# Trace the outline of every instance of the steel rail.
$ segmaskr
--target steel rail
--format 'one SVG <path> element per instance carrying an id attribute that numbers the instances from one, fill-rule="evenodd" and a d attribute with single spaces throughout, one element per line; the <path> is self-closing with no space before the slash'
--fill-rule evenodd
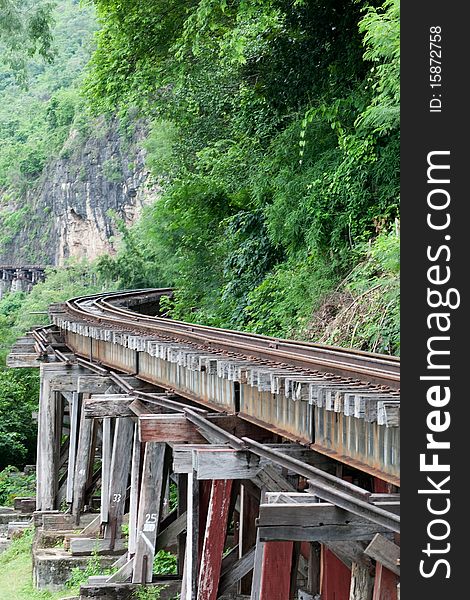
<path id="1" fill-rule="evenodd" d="M 143 315 L 129 308 L 115 305 L 124 302 L 131 304 L 131 299 L 154 298 L 171 295 L 171 287 L 159 290 L 151 289 L 122 292 L 113 292 L 71 299 L 66 303 L 67 311 L 82 319 L 94 320 L 101 324 L 130 327 L 143 333 L 164 336 L 206 347 L 210 350 L 241 354 L 249 357 L 285 363 L 305 369 L 326 371 L 350 378 L 365 379 L 373 383 L 395 389 L 399 388 L 399 370 L 400 362 L 398 358 L 318 344 L 283 339 L 193 324 L 157 317 Z"/>
<path id="2" fill-rule="evenodd" d="M 398 533 L 400 529 L 400 517 L 367 501 L 370 495 L 367 491 L 316 468 L 279 452 L 249 438 L 243 436 L 241 439 L 249 450 L 253 453 L 277 463 L 306 478 L 314 484 L 314 494 L 322 499 L 333 503 L 337 506 L 367 519 Z"/>

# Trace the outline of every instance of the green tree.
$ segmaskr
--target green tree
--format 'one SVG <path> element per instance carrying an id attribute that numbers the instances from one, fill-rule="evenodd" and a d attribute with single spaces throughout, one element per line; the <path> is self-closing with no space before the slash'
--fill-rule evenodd
<path id="1" fill-rule="evenodd" d="M 0 370 L 0 471 L 4 469 L 7 465 L 22 466 L 26 463 L 34 462 L 35 452 L 36 424 L 32 417 L 32 412 L 37 410 L 39 391 L 39 376 L 35 370 Z"/>
<path id="2" fill-rule="evenodd" d="M 3 48 L 3 58 L 17 73 L 20 78 L 24 79 L 28 59 L 38 53 L 44 60 L 51 61 L 53 57 L 51 26 L 52 28 L 52 13 L 53 3 L 46 0 L 23 0 L 19 2 L 11 0 L 0 0 L 0 44 Z"/>

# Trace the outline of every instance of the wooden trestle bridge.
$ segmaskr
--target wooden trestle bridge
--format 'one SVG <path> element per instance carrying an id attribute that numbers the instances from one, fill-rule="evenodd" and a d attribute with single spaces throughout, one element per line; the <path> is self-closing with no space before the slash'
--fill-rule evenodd
<path id="1" fill-rule="evenodd" d="M 120 595 L 135 584 L 156 582 L 152 569 L 155 552 L 166 547 L 178 555 L 178 573 L 173 582 L 182 600 L 216 600 L 222 598 L 250 598 L 254 600 L 393 600 L 399 597 L 399 359 L 389 357 L 194 325 L 158 317 L 160 298 L 172 290 L 145 290 L 83 297 L 50 307 L 52 325 L 36 329 L 16 343 L 7 361 L 10 367 L 40 367 L 41 377 L 38 436 L 36 523 L 47 529 L 58 523 L 77 529 L 84 511 L 97 510 L 96 517 L 79 535 L 70 537 L 70 554 L 119 554 L 114 575 L 93 578 L 82 589 L 82 597 L 100 597 L 96 589 Z M 169 491 L 177 490 L 178 506 L 170 511 Z M 127 545 L 121 533 L 124 518 L 130 526 Z"/>

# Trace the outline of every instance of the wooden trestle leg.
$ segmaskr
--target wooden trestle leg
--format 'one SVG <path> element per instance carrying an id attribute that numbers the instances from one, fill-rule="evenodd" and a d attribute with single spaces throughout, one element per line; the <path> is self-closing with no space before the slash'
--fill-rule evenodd
<path id="1" fill-rule="evenodd" d="M 198 585 L 198 591 L 197 600 L 216 600 L 217 596 L 224 545 L 227 531 L 227 522 L 229 509 L 232 484 L 232 480 L 213 480 L 211 487 L 211 492 L 204 539 Z"/>
<path id="2" fill-rule="evenodd" d="M 132 582 L 137 583 L 150 583 L 152 579 L 152 573 L 158 527 L 161 515 L 165 476 L 165 454 L 167 446 L 165 443 L 153 442 L 146 443 L 143 465 L 143 472 L 145 476 L 142 482 L 138 513 L 135 555 Z"/>

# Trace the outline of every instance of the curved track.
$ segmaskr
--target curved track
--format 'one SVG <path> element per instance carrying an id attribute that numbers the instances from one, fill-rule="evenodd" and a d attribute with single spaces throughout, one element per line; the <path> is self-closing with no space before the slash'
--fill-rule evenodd
<path id="1" fill-rule="evenodd" d="M 82 320 L 116 328 L 127 328 L 138 333 L 155 335 L 204 347 L 214 351 L 220 351 L 300 367 L 304 369 L 328 372 L 350 378 L 363 380 L 397 390 L 400 386 L 400 360 L 395 357 L 305 342 L 294 341 L 248 333 L 193 324 L 160 317 L 143 315 L 131 308 L 147 303 L 158 300 L 160 296 L 171 296 L 172 290 L 167 288 L 106 293 L 72 299 L 66 302 L 66 311 Z"/>

